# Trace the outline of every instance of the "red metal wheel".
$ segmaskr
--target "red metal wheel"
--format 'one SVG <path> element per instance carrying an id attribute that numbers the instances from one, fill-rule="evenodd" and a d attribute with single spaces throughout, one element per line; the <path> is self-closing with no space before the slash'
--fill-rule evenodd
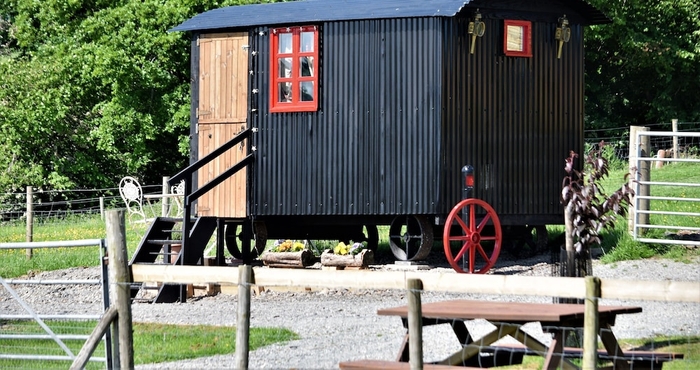
<path id="1" fill-rule="evenodd" d="M 487 203 L 479 199 L 469 198 L 461 201 L 454 207 L 447 217 L 443 233 L 443 241 L 446 258 L 455 271 L 459 273 L 486 273 L 495 263 L 499 255 L 502 242 L 502 234 L 500 222 L 494 209 Z"/>

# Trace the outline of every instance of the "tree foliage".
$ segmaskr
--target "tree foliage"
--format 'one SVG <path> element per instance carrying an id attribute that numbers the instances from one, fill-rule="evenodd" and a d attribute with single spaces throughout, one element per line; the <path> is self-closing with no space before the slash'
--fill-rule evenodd
<path id="1" fill-rule="evenodd" d="M 612 24 L 592 26 L 585 31 L 586 99 L 586 123 L 589 128 L 602 128 L 670 122 L 673 117 L 685 122 L 700 122 L 700 99 L 696 99 L 700 91 L 700 3 L 696 0 L 631 0 L 619 1 L 591 0 L 589 1 L 612 19 Z"/>
<path id="2" fill-rule="evenodd" d="M 176 173 L 187 164 L 189 144 L 190 79 L 189 72 L 190 35 L 185 33 L 168 33 L 169 29 L 194 15 L 212 8 L 234 4 L 238 1 L 188 0 L 11 0 L 0 5 L 0 134 L 6 139 L 0 145 L 0 191 L 14 191 L 28 185 L 52 189 L 112 187 L 126 174 L 138 176 L 146 182 L 159 183 L 161 177 Z"/>

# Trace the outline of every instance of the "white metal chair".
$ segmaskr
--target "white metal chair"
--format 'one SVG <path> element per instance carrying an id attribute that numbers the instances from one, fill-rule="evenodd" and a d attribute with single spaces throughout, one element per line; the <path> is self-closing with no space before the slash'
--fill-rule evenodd
<path id="1" fill-rule="evenodd" d="M 147 222 L 145 213 L 143 209 L 143 192 L 140 183 L 134 178 L 130 176 L 127 176 L 121 179 L 119 186 L 120 195 L 125 203 L 128 214 L 129 222 L 133 222 L 143 223 Z M 132 217 L 138 217 L 138 220 L 132 221 Z"/>

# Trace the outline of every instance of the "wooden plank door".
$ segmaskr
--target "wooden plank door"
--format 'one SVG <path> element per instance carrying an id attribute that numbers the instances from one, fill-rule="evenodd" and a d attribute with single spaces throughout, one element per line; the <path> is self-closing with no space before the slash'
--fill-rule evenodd
<path id="1" fill-rule="evenodd" d="M 231 139 L 246 127 L 248 76 L 248 58 L 247 51 L 248 37 L 246 33 L 205 34 L 200 38 L 198 130 L 199 158 L 203 157 Z M 198 199 L 197 216 L 240 217 L 246 217 L 246 168 Z M 207 183 L 245 157 L 248 151 L 247 139 L 198 171 L 199 187 Z"/>

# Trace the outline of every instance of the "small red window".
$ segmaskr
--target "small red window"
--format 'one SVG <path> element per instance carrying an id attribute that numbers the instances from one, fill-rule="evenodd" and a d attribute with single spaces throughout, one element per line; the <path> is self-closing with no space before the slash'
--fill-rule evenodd
<path id="1" fill-rule="evenodd" d="M 531 42 L 531 22 L 527 21 L 509 20 L 504 20 L 504 39 L 503 43 L 504 53 L 506 56 L 527 57 L 532 57 Z"/>
<path id="2" fill-rule="evenodd" d="M 271 40 L 271 79 L 270 112 L 287 112 L 316 111 L 318 106 L 318 30 L 316 26 L 296 26 L 284 28 L 278 28 L 270 30 Z"/>

